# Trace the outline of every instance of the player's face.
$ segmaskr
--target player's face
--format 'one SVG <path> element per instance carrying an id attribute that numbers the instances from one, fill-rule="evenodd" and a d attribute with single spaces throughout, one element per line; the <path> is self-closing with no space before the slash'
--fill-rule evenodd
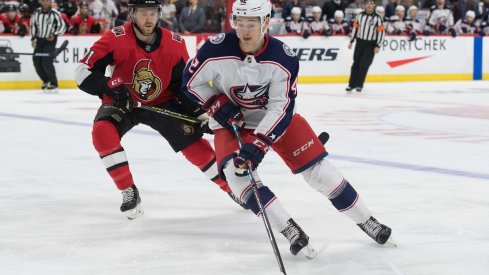
<path id="1" fill-rule="evenodd" d="M 134 23 L 138 26 L 143 33 L 143 35 L 151 35 L 153 32 L 158 21 L 159 9 L 155 7 L 146 7 L 142 8 L 136 8 L 135 12 L 133 17 L 135 21 Z"/>
<path id="2" fill-rule="evenodd" d="M 262 37 L 262 30 L 264 26 L 260 23 L 259 17 L 237 17 L 236 22 L 236 30 L 238 33 L 240 40 L 240 44 L 244 46 L 248 46 L 255 45 Z"/>

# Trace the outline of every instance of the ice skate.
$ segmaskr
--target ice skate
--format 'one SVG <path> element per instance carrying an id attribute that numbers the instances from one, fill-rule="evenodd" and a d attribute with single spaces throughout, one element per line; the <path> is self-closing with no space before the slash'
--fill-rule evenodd
<path id="1" fill-rule="evenodd" d="M 299 252 L 309 259 L 316 257 L 317 253 L 313 247 L 309 243 L 309 238 L 301 228 L 297 225 L 293 219 L 289 219 L 287 222 L 288 226 L 281 232 L 289 241 L 290 245 L 290 250 L 293 255 L 297 255 Z"/>
<path id="2" fill-rule="evenodd" d="M 383 245 L 392 246 L 397 246 L 393 241 L 391 237 L 391 232 L 393 231 L 389 227 L 378 222 L 375 218 L 371 216 L 366 222 L 361 224 L 357 224 L 363 231 L 379 244 Z"/>
<path id="3" fill-rule="evenodd" d="M 234 194 L 235 193 L 229 192 L 228 193 L 228 194 L 232 199 L 234 201 L 242 207 L 243 209 L 248 210 L 249 210 L 249 209 L 244 202 L 240 200 L 241 199 Z"/>
<path id="4" fill-rule="evenodd" d="M 137 187 L 133 184 L 128 188 L 122 191 L 123 201 L 121 206 L 120 207 L 121 212 L 124 212 L 129 220 L 132 220 L 142 215 L 143 215 L 144 211 L 141 205 L 141 201 Z"/>
<path id="5" fill-rule="evenodd" d="M 58 93 L 58 87 L 54 85 L 51 85 L 49 82 L 45 89 L 46 93 Z"/>

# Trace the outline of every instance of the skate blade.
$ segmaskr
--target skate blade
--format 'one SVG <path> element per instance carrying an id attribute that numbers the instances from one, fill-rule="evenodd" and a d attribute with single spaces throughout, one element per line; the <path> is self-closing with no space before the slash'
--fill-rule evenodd
<path id="1" fill-rule="evenodd" d="M 135 208 L 124 212 L 129 220 L 133 220 L 143 215 L 144 214 L 144 210 L 141 205 L 142 204 L 138 204 Z"/>
<path id="2" fill-rule="evenodd" d="M 389 238 L 385 244 L 382 246 L 392 248 L 398 247 L 397 243 L 394 241 L 392 237 L 389 237 Z"/>
<path id="3" fill-rule="evenodd" d="M 305 257 L 308 259 L 312 259 L 316 257 L 317 256 L 317 252 L 311 245 L 307 245 L 307 246 L 300 250 L 300 253 Z"/>

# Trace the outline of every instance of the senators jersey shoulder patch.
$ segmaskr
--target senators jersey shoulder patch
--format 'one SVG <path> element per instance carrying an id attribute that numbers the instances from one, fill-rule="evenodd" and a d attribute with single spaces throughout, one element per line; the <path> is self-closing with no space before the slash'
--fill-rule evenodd
<path id="1" fill-rule="evenodd" d="M 181 43 L 182 41 L 182 40 L 181 36 L 173 32 L 171 32 L 172 36 L 172 40 L 176 41 Z"/>
<path id="2" fill-rule="evenodd" d="M 111 30 L 114 34 L 116 37 L 121 36 L 126 34 L 125 32 L 125 28 L 123 26 L 120 26 L 116 27 Z"/>

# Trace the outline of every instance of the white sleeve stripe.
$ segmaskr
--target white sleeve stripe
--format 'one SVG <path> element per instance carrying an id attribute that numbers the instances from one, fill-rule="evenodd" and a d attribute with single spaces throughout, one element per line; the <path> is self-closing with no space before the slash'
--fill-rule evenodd
<path id="1" fill-rule="evenodd" d="M 78 86 L 80 86 L 83 82 L 91 73 L 89 70 L 89 66 L 83 63 L 79 63 L 75 70 L 75 80 Z"/>
<path id="2" fill-rule="evenodd" d="M 275 62 L 269 61 L 264 61 L 259 63 L 272 64 L 277 66 L 285 72 L 288 76 L 286 83 L 286 93 L 285 93 L 287 100 L 287 102 L 282 109 L 282 113 L 279 117 L 265 134 L 267 136 L 274 130 L 277 125 L 284 117 L 286 113 L 286 111 L 290 103 L 289 93 L 290 87 L 290 80 L 291 76 L 290 72 L 286 69 L 280 64 Z"/>
<path id="3" fill-rule="evenodd" d="M 203 102 L 207 101 L 207 100 L 202 98 L 196 91 L 192 90 L 191 85 L 194 80 L 202 70 L 207 64 L 208 63 L 213 61 L 226 60 L 228 59 L 233 60 L 241 60 L 240 58 L 233 56 L 229 56 L 231 57 L 227 57 L 211 58 L 207 59 L 199 68 L 193 75 L 189 81 L 188 82 L 187 87 L 188 91 Z"/>
<path id="4" fill-rule="evenodd" d="M 107 169 L 115 165 L 128 161 L 126 156 L 125 151 L 121 151 L 109 155 L 102 158 L 102 161 L 106 169 Z"/>

